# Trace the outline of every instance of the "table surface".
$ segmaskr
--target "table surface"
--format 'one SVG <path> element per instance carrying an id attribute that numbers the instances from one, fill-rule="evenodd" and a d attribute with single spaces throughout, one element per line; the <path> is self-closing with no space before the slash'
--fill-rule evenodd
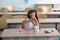
<path id="1" fill-rule="evenodd" d="M 47 37 L 56 36 L 60 36 L 59 32 L 54 28 L 41 28 L 39 32 L 35 32 L 34 30 L 31 30 L 27 32 L 25 31 L 27 30 L 23 30 L 23 32 L 19 32 L 19 29 L 5 29 L 2 34 L 1 37 L 42 37 L 49 36 Z M 53 30 L 53 32 L 49 33 L 47 33 L 43 32 L 47 30 Z"/>

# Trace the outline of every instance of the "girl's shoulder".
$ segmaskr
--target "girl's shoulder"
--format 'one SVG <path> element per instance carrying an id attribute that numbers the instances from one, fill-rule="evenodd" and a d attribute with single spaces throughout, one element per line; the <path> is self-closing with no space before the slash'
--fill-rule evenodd
<path id="1" fill-rule="evenodd" d="M 29 21 L 29 19 L 27 18 L 22 22 L 25 23 Z"/>
<path id="2" fill-rule="evenodd" d="M 27 18 L 26 18 L 25 20 L 31 20 Z"/>

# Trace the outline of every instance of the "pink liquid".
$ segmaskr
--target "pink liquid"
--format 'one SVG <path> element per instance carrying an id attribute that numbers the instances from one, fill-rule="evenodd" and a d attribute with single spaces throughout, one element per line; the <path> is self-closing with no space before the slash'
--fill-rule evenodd
<path id="1" fill-rule="evenodd" d="M 26 31 L 28 31 L 28 28 L 26 28 Z"/>
<path id="2" fill-rule="evenodd" d="M 22 29 L 20 29 L 19 32 L 22 32 Z"/>

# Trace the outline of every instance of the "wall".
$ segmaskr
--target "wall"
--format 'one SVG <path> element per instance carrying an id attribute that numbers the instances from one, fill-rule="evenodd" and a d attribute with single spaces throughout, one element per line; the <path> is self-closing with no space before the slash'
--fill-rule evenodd
<path id="1" fill-rule="evenodd" d="M 40 4 L 60 4 L 60 0 L 42 0 L 44 1 L 40 0 L 36 0 L 38 1 L 35 3 Z"/>
<path id="2" fill-rule="evenodd" d="M 60 0 L 43 0 L 45 1 L 39 0 L 29 0 L 28 4 L 26 4 L 25 5 L 24 0 L 0 0 L 0 8 L 5 7 L 7 7 L 11 5 L 15 5 L 17 8 L 17 9 L 21 8 L 19 9 L 28 7 L 35 8 L 36 7 L 35 4 L 60 4 Z"/>
<path id="3" fill-rule="evenodd" d="M 21 8 L 30 7 L 34 7 L 36 6 L 32 6 L 36 3 L 34 1 L 36 0 L 29 0 L 29 3 L 27 4 L 24 3 L 24 0 L 0 0 L 0 8 L 5 7 L 7 7 L 11 5 L 15 5 L 17 8 Z"/>

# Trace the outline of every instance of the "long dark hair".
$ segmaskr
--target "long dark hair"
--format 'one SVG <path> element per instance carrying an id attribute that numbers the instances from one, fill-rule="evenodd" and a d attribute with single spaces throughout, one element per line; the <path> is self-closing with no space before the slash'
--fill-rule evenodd
<path id="1" fill-rule="evenodd" d="M 35 12 L 35 16 L 39 23 L 39 21 L 37 15 L 37 14 L 36 10 L 30 10 L 27 15 L 28 18 L 30 19 L 31 18 L 29 14 L 33 14 L 31 13 Z"/>

